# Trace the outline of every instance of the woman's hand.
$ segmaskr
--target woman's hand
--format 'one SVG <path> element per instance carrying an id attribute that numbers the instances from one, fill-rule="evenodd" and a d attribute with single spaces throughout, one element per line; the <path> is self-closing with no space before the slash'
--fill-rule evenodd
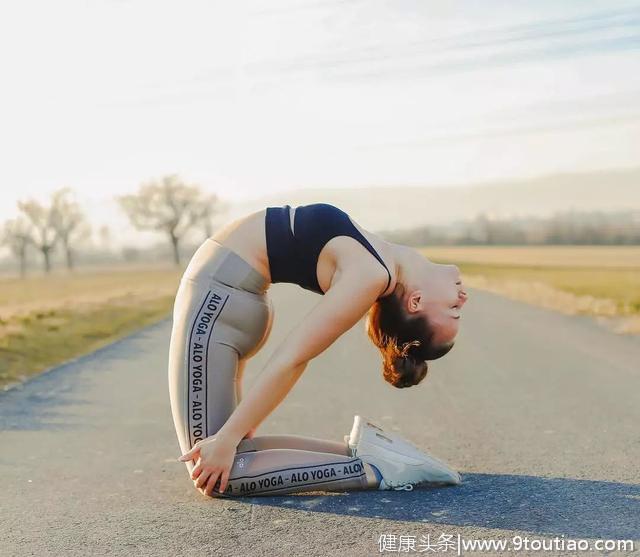
<path id="1" fill-rule="evenodd" d="M 231 468 L 233 464 L 237 446 L 226 438 L 222 436 L 212 436 L 199 441 L 187 452 L 178 458 L 179 461 L 197 460 L 196 466 L 191 473 L 191 478 L 197 487 L 203 494 L 211 496 L 216 483 L 220 478 L 220 493 L 224 492 L 227 486 Z"/>

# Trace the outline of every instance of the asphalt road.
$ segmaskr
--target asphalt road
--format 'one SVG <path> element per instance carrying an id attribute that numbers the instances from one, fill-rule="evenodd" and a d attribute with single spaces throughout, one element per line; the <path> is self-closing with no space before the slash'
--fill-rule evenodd
<path id="1" fill-rule="evenodd" d="M 88 356 L 52 370 L 0 395 L 0 556 L 181 555 L 380 555 L 379 537 L 388 536 L 387 553 L 401 543 L 417 542 L 407 553 L 425 553 L 427 537 L 438 553 L 455 555 L 458 549 L 447 545 L 445 540 L 512 540 L 514 536 L 528 536 L 530 549 L 517 555 L 565 554 L 561 551 L 537 551 L 536 543 L 568 544 L 570 539 L 634 539 L 637 552 L 640 542 L 640 338 L 618 336 L 588 318 L 566 316 L 471 289 L 456 347 L 444 358 L 432 363 L 428 378 L 418 387 L 397 390 L 382 380 L 379 353 L 367 338 L 362 321 L 313 362 L 283 404 L 265 422 L 257 433 L 295 433 L 340 440 L 350 429 L 356 412 L 402 434 L 460 470 L 464 482 L 459 487 L 421 488 L 410 492 L 368 491 L 221 500 L 204 497 L 194 488 L 183 463 L 176 462 L 179 451 L 169 408 L 166 369 L 170 323 L 166 320 Z M 270 340 L 247 366 L 247 390 L 271 351 L 321 298 L 294 286 L 279 284 L 270 288 L 277 314 Z"/>

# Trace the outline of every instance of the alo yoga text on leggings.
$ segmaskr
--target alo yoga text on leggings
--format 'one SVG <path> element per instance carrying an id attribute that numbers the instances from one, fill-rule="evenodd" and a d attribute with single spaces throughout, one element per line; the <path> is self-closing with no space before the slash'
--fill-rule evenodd
<path id="1" fill-rule="evenodd" d="M 214 291 L 208 289 L 204 301 L 196 314 L 194 322 L 189 335 L 188 360 L 188 375 L 189 379 L 188 398 L 188 427 L 190 447 L 206 437 L 205 431 L 206 427 L 204 420 L 207 407 L 207 380 L 206 365 L 211 335 L 216 321 L 229 298 L 228 294 L 221 293 L 221 295 Z"/>

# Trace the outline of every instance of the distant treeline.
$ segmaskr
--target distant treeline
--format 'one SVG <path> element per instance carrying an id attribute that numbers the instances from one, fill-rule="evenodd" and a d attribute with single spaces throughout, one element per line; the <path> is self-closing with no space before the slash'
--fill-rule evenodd
<path id="1" fill-rule="evenodd" d="M 470 220 L 458 221 L 444 225 L 430 225 L 401 230 L 379 231 L 380 235 L 389 241 L 413 246 L 432 245 L 640 245 L 640 211 L 630 211 L 602 212 L 597 211 L 585 212 L 573 211 L 559 212 L 547 217 L 494 218 L 483 213 Z"/>
<path id="2" fill-rule="evenodd" d="M 141 248 L 130 245 L 115 251 L 111 248 L 112 231 L 105 225 L 94 231 L 70 188 L 63 188 L 53 193 L 48 203 L 28 199 L 17 202 L 17 216 L 5 222 L 0 229 L 0 242 L 11 255 L 10 265 L 23 276 L 38 262 L 46 273 L 55 265 L 62 264 L 72 271 L 78 258 L 85 264 L 124 262 L 155 262 L 171 260 L 177 265 L 198 246 L 201 241 L 212 234 L 214 217 L 227 211 L 228 205 L 215 194 L 209 194 L 197 185 L 184 183 L 177 175 L 168 175 L 140 185 L 137 192 L 117 197 L 118 204 L 136 229 L 156 232 L 162 241 L 153 247 Z M 640 245 L 640 211 L 579 212 L 574 210 L 541 217 L 495 218 L 485 213 L 478 214 L 474 219 L 442 225 L 430 225 L 400 230 L 375 231 L 390 241 L 412 246 L 433 245 Z M 96 231 L 98 242 L 90 245 L 88 240 Z"/>
<path id="3" fill-rule="evenodd" d="M 146 260 L 160 253 L 171 258 L 176 265 L 180 264 L 189 235 L 195 233 L 203 239 L 212 234 L 212 221 L 214 216 L 225 211 L 229 207 L 215 194 L 208 194 L 199 185 L 187 184 L 176 175 L 172 174 L 141 184 L 136 193 L 116 197 L 117 202 L 134 227 L 139 230 L 153 231 L 164 237 L 169 250 L 148 249 L 143 251 L 133 247 L 123 248 L 120 254 L 114 254 L 109 247 L 111 232 L 107 226 L 103 226 L 97 231 L 102 248 L 87 248 L 87 242 L 94 231 L 75 197 L 74 191 L 67 187 L 55 191 L 47 202 L 30 199 L 17 201 L 17 217 L 5 221 L 0 229 L 0 244 L 10 252 L 21 276 L 25 276 L 28 269 L 35 259 L 40 259 L 43 270 L 49 274 L 54 264 L 63 260 L 67 270 L 74 270 L 78 253 L 84 246 L 82 262 L 110 262 L 115 259 L 129 262 Z"/>

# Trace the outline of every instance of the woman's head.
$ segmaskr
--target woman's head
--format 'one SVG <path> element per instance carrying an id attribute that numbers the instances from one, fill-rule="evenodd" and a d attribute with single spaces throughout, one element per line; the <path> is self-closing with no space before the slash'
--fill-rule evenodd
<path id="1" fill-rule="evenodd" d="M 380 349 L 383 359 L 383 375 L 386 381 L 399 388 L 416 385 L 426 377 L 428 369 L 427 360 L 434 360 L 443 356 L 453 347 L 459 328 L 460 310 L 467 298 L 461 283 L 459 269 L 454 265 L 442 265 L 433 263 L 417 252 L 411 249 L 412 254 L 405 253 L 398 257 L 398 278 L 393 293 L 378 299 L 369 311 L 367 321 L 367 332 L 374 344 Z"/>

